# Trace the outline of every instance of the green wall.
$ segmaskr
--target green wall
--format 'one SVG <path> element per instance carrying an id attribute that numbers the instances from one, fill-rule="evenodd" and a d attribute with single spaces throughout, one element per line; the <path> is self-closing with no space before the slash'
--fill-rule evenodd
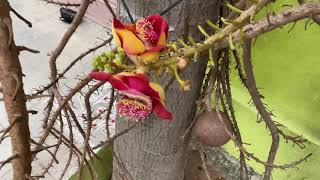
<path id="1" fill-rule="evenodd" d="M 307 30 L 305 30 L 305 19 L 295 25 L 294 29 L 289 34 L 288 31 L 294 24 L 290 24 L 273 32 L 260 36 L 256 41 L 253 47 L 253 56 L 252 58 L 257 85 L 264 97 L 269 109 L 274 110 L 275 120 L 286 126 L 290 131 L 296 134 L 301 135 L 309 140 L 310 144 L 303 151 L 297 147 L 292 148 L 292 143 L 286 144 L 283 139 L 276 159 L 278 164 L 288 163 L 296 160 L 311 152 L 314 154 L 308 161 L 301 164 L 296 168 L 284 171 L 276 169 L 273 173 L 273 179 L 278 180 L 286 179 L 293 180 L 299 180 L 303 179 L 312 180 L 320 180 L 320 26 L 315 23 L 307 26 Z M 237 72 L 232 71 L 232 86 L 233 98 L 241 132 L 244 138 L 244 142 L 253 144 L 246 147 L 260 157 L 266 159 L 271 142 L 265 127 L 264 123 L 256 124 L 256 112 L 254 107 L 249 107 L 248 103 L 250 99 L 246 89 L 240 84 Z M 281 5 L 286 4 L 295 5 L 296 1 L 278 1 L 271 9 L 278 10 L 288 8 Z M 251 160 L 250 164 L 260 172 L 263 172 L 263 167 L 258 165 Z M 236 153 L 232 142 L 225 147 L 230 151 Z"/>

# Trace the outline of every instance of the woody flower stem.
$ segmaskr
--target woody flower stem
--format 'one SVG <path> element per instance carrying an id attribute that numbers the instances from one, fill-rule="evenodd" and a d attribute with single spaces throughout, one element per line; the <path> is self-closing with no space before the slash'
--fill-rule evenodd
<path id="1" fill-rule="evenodd" d="M 184 48 L 181 53 L 166 60 L 152 64 L 152 66 L 159 67 L 163 64 L 169 64 L 178 62 L 177 57 L 179 56 L 187 59 L 194 56 L 194 54 L 199 53 L 205 52 L 212 48 L 219 49 L 229 47 L 229 42 L 228 40 L 231 34 L 232 36 L 233 43 L 241 42 L 241 33 L 239 29 L 242 27 L 243 31 L 243 37 L 250 39 L 257 37 L 262 34 L 266 33 L 290 23 L 298 21 L 302 19 L 308 18 L 312 16 L 320 15 L 320 3 L 305 3 L 302 5 L 284 11 L 276 14 L 269 15 L 268 19 L 267 17 L 266 17 L 255 23 L 246 25 L 246 21 L 252 16 L 261 10 L 261 5 L 266 5 L 263 0 L 258 4 L 253 6 L 247 10 L 240 16 L 230 24 L 220 31 L 206 39 L 205 41 L 197 43 L 196 46 L 192 47 Z M 270 22 L 268 21 L 269 17 Z"/>

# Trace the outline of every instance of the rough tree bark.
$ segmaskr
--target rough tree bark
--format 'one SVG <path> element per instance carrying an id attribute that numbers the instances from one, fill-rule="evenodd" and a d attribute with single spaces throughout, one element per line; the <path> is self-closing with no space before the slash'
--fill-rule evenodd
<path id="1" fill-rule="evenodd" d="M 27 176 L 30 176 L 31 170 L 31 162 L 30 139 L 30 135 L 28 123 L 28 113 L 26 107 L 26 97 L 23 89 L 22 76 L 23 76 L 21 67 L 18 56 L 19 55 L 19 51 L 14 41 L 12 31 L 12 25 L 10 15 L 10 6 L 7 0 L 0 0 L 0 78 L 3 90 L 3 98 L 9 122 L 10 134 L 12 145 L 12 153 L 19 155 L 12 161 L 13 169 L 13 180 L 25 180 Z"/>
<path id="2" fill-rule="evenodd" d="M 194 117 L 196 112 L 195 102 L 199 96 L 206 66 L 206 60 L 201 60 L 196 63 L 191 63 L 188 68 L 182 74 L 183 79 L 189 79 L 192 83 L 192 89 L 188 92 L 181 92 L 177 83 L 175 82 L 170 86 L 166 92 L 166 104 L 169 110 L 173 112 L 174 118 L 172 122 L 164 121 L 153 116 L 145 120 L 143 124 L 138 124 L 135 128 L 116 140 L 114 145 L 114 149 L 116 157 L 114 161 L 113 180 L 127 179 L 140 180 L 182 180 L 184 177 L 184 170 L 187 153 L 188 138 L 183 140 L 181 137 Z M 219 14 L 220 0 L 188 0 L 181 3 L 167 14 L 165 17 L 174 31 L 170 33 L 170 39 L 181 37 L 185 38 L 191 33 L 196 39 L 204 37 L 199 34 L 196 26 L 208 19 L 216 21 Z M 177 1 L 169 0 L 146 1 L 144 0 L 126 0 L 128 6 L 133 16 L 137 18 L 159 12 Z M 123 119 L 117 119 L 116 132 L 121 132 L 133 124 Z M 117 11 L 122 18 L 126 13 L 121 4 Z M 163 77 L 162 82 L 168 81 L 168 77 Z"/>

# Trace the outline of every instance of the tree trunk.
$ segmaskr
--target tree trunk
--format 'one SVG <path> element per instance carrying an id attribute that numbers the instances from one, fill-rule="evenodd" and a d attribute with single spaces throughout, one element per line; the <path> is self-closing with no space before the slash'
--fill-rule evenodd
<path id="1" fill-rule="evenodd" d="M 187 92 L 181 92 L 176 81 L 166 90 L 166 106 L 173 114 L 174 118 L 172 122 L 168 122 L 157 118 L 153 115 L 136 126 L 131 131 L 115 140 L 114 149 L 116 157 L 114 161 L 113 180 L 125 179 L 142 180 L 182 180 L 184 177 L 184 172 L 185 162 L 187 158 L 187 152 L 188 138 L 181 139 L 188 126 L 195 116 L 196 110 L 195 102 L 199 96 L 205 71 L 206 63 L 206 56 L 195 63 L 190 63 L 188 68 L 181 74 L 183 78 L 191 81 L 191 90 Z M 195 39 L 203 38 L 197 29 L 197 25 L 202 22 L 209 19 L 216 22 L 219 14 L 220 0 L 188 0 L 181 3 L 165 15 L 171 29 L 175 30 L 169 34 L 171 40 L 180 37 L 185 38 L 191 33 Z M 160 12 L 175 2 L 177 0 L 153 0 L 149 1 L 143 0 L 126 0 L 128 6 L 134 18 L 144 17 L 144 16 Z M 131 126 L 132 123 L 118 117 L 116 127 L 116 133 L 124 130 Z M 118 13 L 122 17 L 127 14 L 121 5 L 118 8 Z M 169 77 L 164 77 L 161 82 L 166 82 Z M 121 0 L 117 2 L 121 4 Z"/>
<path id="2" fill-rule="evenodd" d="M 22 71 L 18 56 L 19 52 L 13 39 L 11 18 L 9 13 L 10 9 L 9 3 L 5 0 L 0 0 L 0 78 L 3 90 L 3 97 L 6 110 L 8 116 L 9 124 L 10 124 L 8 129 L 10 134 L 12 145 L 12 153 L 17 156 L 12 160 L 13 166 L 13 180 L 25 180 L 27 176 L 30 176 L 31 170 L 30 134 L 28 124 L 28 113 L 26 109 L 26 97 L 23 89 L 22 76 Z"/>

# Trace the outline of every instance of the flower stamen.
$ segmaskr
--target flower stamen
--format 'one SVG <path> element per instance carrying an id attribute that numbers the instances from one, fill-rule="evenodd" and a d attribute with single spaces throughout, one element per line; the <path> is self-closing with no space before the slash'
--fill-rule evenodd
<path id="1" fill-rule="evenodd" d="M 136 22 L 136 30 L 139 36 L 143 41 L 147 42 L 151 45 L 155 45 L 157 42 L 158 37 L 156 32 L 154 31 L 152 22 L 151 22 L 144 18 L 140 19 Z"/>
<path id="2" fill-rule="evenodd" d="M 136 94 L 133 92 L 121 91 L 118 93 L 125 95 L 124 98 L 117 103 L 117 107 L 119 115 L 124 117 L 128 119 L 131 119 L 135 121 L 143 121 L 152 111 L 152 104 L 150 98 L 146 96 Z"/>

